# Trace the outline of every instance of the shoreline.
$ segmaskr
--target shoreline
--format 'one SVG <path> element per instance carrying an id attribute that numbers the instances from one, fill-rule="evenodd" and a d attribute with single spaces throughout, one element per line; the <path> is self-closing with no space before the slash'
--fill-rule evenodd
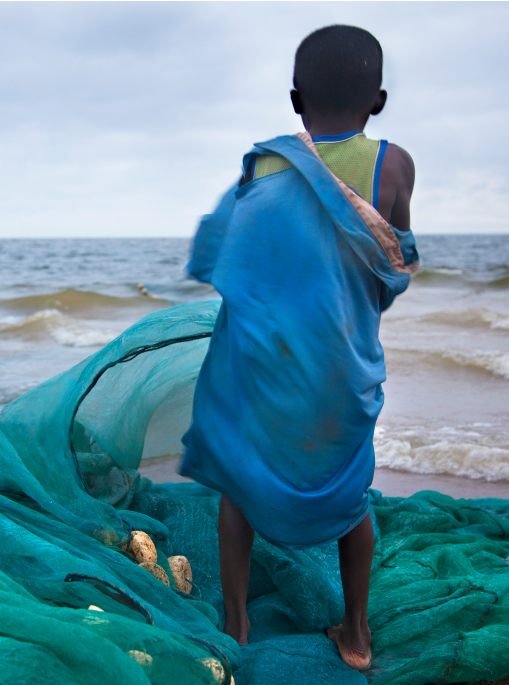
<path id="1" fill-rule="evenodd" d="M 408 497 L 420 491 L 433 490 L 457 499 L 496 498 L 509 499 L 509 481 L 488 481 L 484 479 L 475 479 L 445 474 L 421 474 L 384 468 L 376 468 L 372 488 L 381 491 L 384 496 L 391 497 Z"/>
<path id="2" fill-rule="evenodd" d="M 456 499 L 496 498 L 509 499 L 509 481 L 488 481 L 484 479 L 473 479 L 443 474 L 420 474 L 384 468 L 376 468 L 372 488 L 381 491 L 384 496 L 391 497 L 408 497 L 420 491 L 431 490 L 451 496 Z M 180 476 L 177 472 L 177 467 L 180 459 L 180 455 L 170 455 L 143 460 L 138 470 L 142 476 L 149 478 L 154 484 L 167 483 L 194 482 L 190 479 Z"/>

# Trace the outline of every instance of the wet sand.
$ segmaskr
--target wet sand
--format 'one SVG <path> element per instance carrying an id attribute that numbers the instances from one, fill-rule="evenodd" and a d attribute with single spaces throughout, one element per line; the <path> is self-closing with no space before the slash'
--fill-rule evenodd
<path id="1" fill-rule="evenodd" d="M 442 475 L 416 474 L 384 468 L 376 469 L 372 487 L 382 492 L 385 496 L 398 497 L 407 497 L 417 492 L 425 490 L 434 490 L 451 496 L 456 499 L 463 498 L 471 499 L 492 497 L 496 498 L 509 499 L 509 481 L 499 481 L 489 482 L 483 479 L 473 479 Z M 179 456 L 167 456 L 144 460 L 139 470 L 142 475 L 151 479 L 154 483 L 177 482 L 191 482 L 189 478 L 184 478 L 177 473 L 177 468 L 179 461 Z"/>
<path id="2" fill-rule="evenodd" d="M 143 460 L 138 470 L 142 476 L 149 478 L 154 483 L 169 483 L 192 482 L 190 479 L 180 476 L 177 472 L 177 466 L 181 457 L 173 455 L 146 459 Z"/>
<path id="3" fill-rule="evenodd" d="M 472 479 L 447 475 L 423 474 L 411 473 L 384 468 L 376 469 L 372 487 L 382 492 L 385 496 L 396 497 L 407 497 L 420 491 L 427 490 L 434 490 L 451 496 L 456 499 L 464 498 L 469 499 L 494 497 L 493 498 L 509 499 L 509 481 L 497 481 L 489 482 L 484 479 Z"/>

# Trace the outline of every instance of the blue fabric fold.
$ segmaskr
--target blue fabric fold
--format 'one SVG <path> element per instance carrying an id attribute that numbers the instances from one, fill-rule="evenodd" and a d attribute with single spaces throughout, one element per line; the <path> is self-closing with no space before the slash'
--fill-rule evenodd
<path id="1" fill-rule="evenodd" d="M 335 540 L 350 531 L 367 513 L 367 490 L 372 481 L 374 469 L 373 430 L 383 404 L 384 358 L 378 335 L 381 311 L 408 286 L 410 276 L 395 271 L 383 249 L 322 162 L 296 136 L 286 136 L 256 145 L 251 154 L 280 154 L 292 163 L 291 169 L 229 189 L 214 214 L 204 218 L 195 238 L 189 272 L 197 278 L 211 283 L 224 298 L 210 345 L 196 385 L 192 425 L 183 440 L 187 448 L 180 472 L 224 493 L 240 508 L 260 535 L 283 548 L 303 548 Z M 414 236 L 394 231 L 410 260 Z"/>

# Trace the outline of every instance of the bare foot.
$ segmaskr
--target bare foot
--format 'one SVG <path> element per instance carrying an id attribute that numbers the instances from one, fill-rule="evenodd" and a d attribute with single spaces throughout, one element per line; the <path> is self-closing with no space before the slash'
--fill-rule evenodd
<path id="1" fill-rule="evenodd" d="M 224 633 L 234 638 L 240 646 L 248 644 L 248 637 L 250 629 L 250 624 L 246 612 L 245 616 L 237 618 L 231 618 L 227 615 L 223 629 L 223 633 Z"/>
<path id="2" fill-rule="evenodd" d="M 371 650 L 370 646 L 371 638 L 371 634 L 367 625 L 362 629 L 347 628 L 343 623 L 337 626 L 331 626 L 327 631 L 327 637 L 336 643 L 341 657 L 345 664 L 356 670 L 365 670 L 370 667 L 371 659 Z"/>

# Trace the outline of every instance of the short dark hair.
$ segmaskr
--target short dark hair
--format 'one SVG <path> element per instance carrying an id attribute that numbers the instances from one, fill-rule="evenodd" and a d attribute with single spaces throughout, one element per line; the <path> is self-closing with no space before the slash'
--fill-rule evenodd
<path id="1" fill-rule="evenodd" d="M 294 86 L 301 94 L 306 102 L 314 108 L 336 113 L 343 111 L 359 111 L 368 107 L 375 97 L 382 83 L 383 55 L 382 49 L 376 38 L 366 30 L 357 27 L 344 25 L 332 25 L 313 32 L 302 41 L 296 52 L 293 78 Z"/>

